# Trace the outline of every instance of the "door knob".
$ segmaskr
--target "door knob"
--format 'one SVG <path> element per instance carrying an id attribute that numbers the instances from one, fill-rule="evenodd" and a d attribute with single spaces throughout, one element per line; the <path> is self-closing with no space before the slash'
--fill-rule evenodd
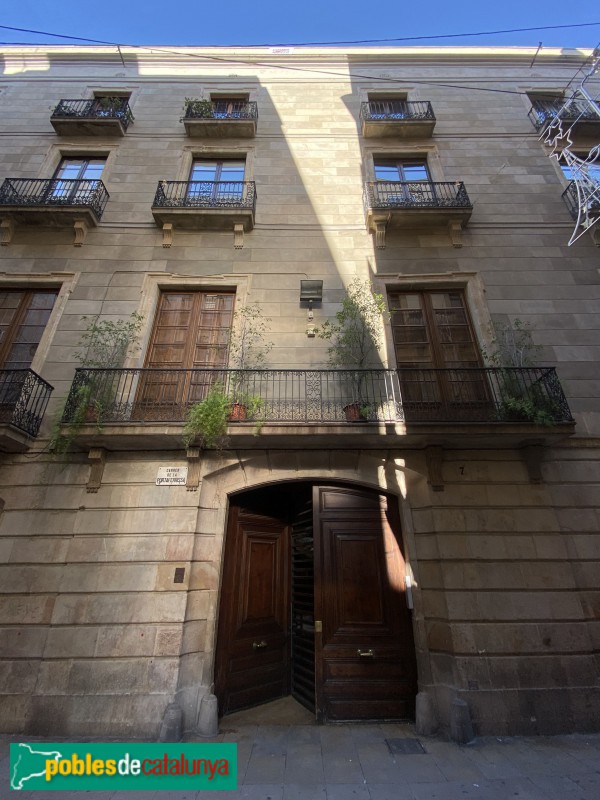
<path id="1" fill-rule="evenodd" d="M 267 647 L 267 642 L 263 640 L 259 642 L 254 641 L 252 645 L 253 649 L 256 650 L 261 649 Z"/>
<path id="2" fill-rule="evenodd" d="M 374 657 L 374 653 L 372 649 L 365 650 L 361 650 L 360 647 L 357 651 L 357 655 L 360 657 L 367 658 L 372 658 Z"/>

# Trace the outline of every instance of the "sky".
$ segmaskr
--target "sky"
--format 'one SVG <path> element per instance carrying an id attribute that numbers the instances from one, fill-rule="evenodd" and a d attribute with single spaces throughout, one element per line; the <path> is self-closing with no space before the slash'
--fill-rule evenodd
<path id="1" fill-rule="evenodd" d="M 441 45 L 504 45 L 579 48 L 592 48 L 600 44 L 600 8 L 592 3 L 580 3 L 574 7 L 562 0 L 504 0 L 499 4 L 483 0 L 432 0 L 407 3 L 402 0 L 380 0 L 375 4 L 359 0 L 164 0 L 87 0 L 3 0 L 0 25 L 131 45 L 188 45 L 192 46 L 267 45 L 352 42 L 413 37 L 430 37 L 419 40 L 388 42 L 391 46 Z M 77 44 L 71 39 L 50 37 L 0 28 L 0 42 L 7 44 Z M 580 25 L 593 22 L 593 26 L 446 38 L 433 38 L 447 35 L 553 26 Z"/>

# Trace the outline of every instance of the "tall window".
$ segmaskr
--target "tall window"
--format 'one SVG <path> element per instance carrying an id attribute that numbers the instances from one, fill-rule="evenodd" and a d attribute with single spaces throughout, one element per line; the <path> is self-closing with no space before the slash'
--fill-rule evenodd
<path id="1" fill-rule="evenodd" d="M 478 370 L 481 365 L 479 350 L 476 344 L 463 295 L 461 291 L 433 291 L 429 292 L 390 292 L 389 299 L 394 346 L 405 410 L 410 418 L 411 410 L 422 416 L 431 411 L 431 419 L 436 419 L 448 405 L 480 405 L 488 399 L 483 373 Z"/>
<path id="2" fill-rule="evenodd" d="M 182 419 L 188 406 L 206 397 L 209 387 L 215 382 L 224 378 L 217 370 L 226 368 L 235 297 L 234 293 L 193 291 L 171 291 L 161 293 L 145 367 L 155 371 L 144 373 L 143 384 L 138 392 L 138 403 L 155 409 L 152 413 L 145 412 L 144 417 L 160 419 L 162 407 L 167 418 L 173 419 L 173 409 L 179 409 Z"/>
<path id="3" fill-rule="evenodd" d="M 218 205 L 238 202 L 243 198 L 245 167 L 245 161 L 232 159 L 210 160 L 199 159 L 193 162 L 188 190 L 188 202 L 210 205 L 214 204 Z"/>
<path id="4" fill-rule="evenodd" d="M 600 185 L 600 157 L 588 167 L 588 173 L 591 179 Z M 565 178 L 570 181 L 574 179 L 575 177 L 574 171 L 568 164 L 561 160 L 560 165 Z M 583 159 L 587 158 L 587 153 L 576 153 L 576 155 Z"/>
<path id="5" fill-rule="evenodd" d="M 381 181 L 404 181 L 408 182 L 421 181 L 429 181 L 430 177 L 426 161 L 418 160 L 392 159 L 381 159 L 377 158 L 374 163 L 376 180 Z"/>
<path id="6" fill-rule="evenodd" d="M 0 368 L 5 369 L 26 369 L 30 366 L 48 321 L 58 293 L 58 290 L 15 290 L 0 290 Z"/>
<path id="7" fill-rule="evenodd" d="M 374 162 L 374 167 L 376 182 L 376 189 L 380 200 L 386 204 L 397 205 L 406 205 L 427 203 L 433 199 L 434 186 L 431 182 L 426 161 L 420 160 L 396 159 L 383 159 L 377 158 Z"/>
<path id="8" fill-rule="evenodd" d="M 401 96 L 391 97 L 393 96 L 384 97 L 380 95 L 369 95 L 368 99 L 369 107 L 369 114 L 371 119 L 405 119 L 408 115 L 408 105 L 405 97 Z"/>
<path id="9" fill-rule="evenodd" d="M 228 97 L 220 95 L 211 95 L 211 101 L 213 104 L 213 117 L 217 119 L 235 119 L 244 118 L 247 114 L 248 97 Z"/>
<path id="10" fill-rule="evenodd" d="M 68 201 L 87 195 L 96 189 L 106 163 L 106 158 L 63 158 L 55 174 L 51 187 L 51 195 L 54 200 L 61 199 Z"/>

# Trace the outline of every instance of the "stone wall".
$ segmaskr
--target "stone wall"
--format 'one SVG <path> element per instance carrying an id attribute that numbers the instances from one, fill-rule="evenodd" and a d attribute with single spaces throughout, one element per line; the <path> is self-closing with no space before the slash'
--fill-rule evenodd
<path id="1" fill-rule="evenodd" d="M 228 66 L 126 52 L 126 67 L 108 50 L 66 54 L 58 47 L 48 53 L 8 54 L 0 84 L 0 177 L 51 177 L 62 155 L 107 155 L 104 181 L 111 197 L 99 227 L 89 231 L 82 247 L 73 247 L 73 231 L 17 227 L 11 244 L 0 249 L 0 286 L 54 285 L 66 288 L 34 367 L 56 388 L 40 436 L 26 455 L 0 457 L 0 685 L 0 731 L 154 737 L 166 704 L 178 698 L 189 730 L 194 728 L 200 698 L 211 690 L 223 538 L 229 493 L 272 481 L 307 479 L 357 482 L 391 492 L 401 498 L 407 549 L 415 578 L 415 628 L 421 688 L 434 694 L 442 727 L 449 728 L 450 701 L 457 695 L 466 698 L 478 733 L 539 733 L 597 728 L 598 699 L 600 371 L 600 278 L 597 249 L 589 235 L 567 248 L 572 223 L 560 198 L 565 182 L 528 121 L 525 91 L 565 87 L 582 63 L 578 55 L 542 54 L 530 71 L 531 53 L 444 51 L 444 58 L 386 51 L 302 53 L 277 61 L 247 53 L 234 71 Z M 185 464 L 184 449 L 110 452 L 98 493 L 86 492 L 89 464 L 83 450 L 54 460 L 45 452 L 52 422 L 71 384 L 84 317 L 116 318 L 146 310 L 144 341 L 131 366 L 142 366 L 159 288 L 237 288 L 239 297 L 258 302 L 272 321 L 271 367 L 325 367 L 327 342 L 306 337 L 307 313 L 298 301 L 301 278 L 324 280 L 324 303 L 314 311 L 317 325 L 336 312 L 344 284 L 354 276 L 373 278 L 379 288 L 465 286 L 477 337 L 485 346 L 492 319 L 530 322 L 545 363 L 555 364 L 577 422 L 576 437 L 545 450 L 541 484 L 532 483 L 519 452 L 505 447 L 465 450 L 459 441 L 444 451 L 444 492 L 431 491 L 424 451 L 410 449 L 400 436 L 360 450 L 338 450 L 334 435 L 280 450 L 257 441 L 253 450 L 203 456 L 201 489 L 155 486 L 158 466 Z M 385 250 L 377 250 L 364 222 L 363 181 L 371 179 L 373 154 L 427 157 L 435 180 L 464 181 L 475 208 L 457 249 L 445 229 L 387 232 Z M 158 180 L 185 180 L 192 157 L 244 155 L 258 194 L 255 228 L 235 250 L 232 233 L 176 231 L 168 249 L 150 211 Z M 426 141 L 365 140 L 360 136 L 359 107 L 368 90 L 406 89 L 411 99 L 431 99 L 437 119 L 434 137 Z M 131 90 L 135 122 L 123 138 L 58 137 L 49 123 L 50 113 L 59 100 L 111 89 Z M 246 90 L 259 105 L 256 139 L 220 141 L 187 138 L 180 120 L 184 97 Z M 382 365 L 394 365 L 388 332 Z M 174 583 L 175 568 L 185 569 L 184 583 Z"/>

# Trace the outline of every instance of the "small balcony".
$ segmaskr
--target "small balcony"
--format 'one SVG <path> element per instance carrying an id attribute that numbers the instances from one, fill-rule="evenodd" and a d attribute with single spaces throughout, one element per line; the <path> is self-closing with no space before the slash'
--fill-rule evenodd
<path id="1" fill-rule="evenodd" d="M 256 101 L 238 100 L 200 100 L 186 103 L 184 116 L 181 120 L 189 137 L 224 138 L 255 138 L 258 116 L 258 110 Z"/>
<path id="2" fill-rule="evenodd" d="M 462 182 L 429 182 L 377 181 L 365 183 L 364 202 L 368 229 L 376 234 L 376 246 L 381 249 L 385 246 L 385 230 L 396 229 L 419 229 L 437 226 L 448 226 L 453 245 L 459 248 L 462 244 L 460 233 L 471 217 L 473 206 Z"/>
<path id="3" fill-rule="evenodd" d="M 254 181 L 224 181 L 218 182 L 196 181 L 180 182 L 160 180 L 152 207 L 152 213 L 157 224 L 163 227 L 163 236 L 168 235 L 171 228 L 218 231 L 233 230 L 243 236 L 243 232 L 252 230 L 254 226 L 256 202 L 256 189 Z"/>
<path id="4" fill-rule="evenodd" d="M 600 116 L 593 106 L 581 100 L 573 100 L 565 106 L 565 101 L 558 99 L 534 99 L 528 115 L 537 132 L 544 130 L 560 112 L 560 117 L 568 126 L 573 125 L 572 132 L 580 136 L 597 139 L 600 135 Z"/>
<path id="5" fill-rule="evenodd" d="M 52 113 L 50 120 L 57 134 L 67 136 L 124 136 L 129 126 L 134 120 L 127 98 L 111 97 L 89 99 L 62 99 Z"/>
<path id="6" fill-rule="evenodd" d="M 2 222 L 4 238 L 2 244 L 8 244 L 12 235 L 12 225 L 38 225 L 57 228 L 75 227 L 75 244 L 82 244 L 87 226 L 94 227 L 99 223 L 110 195 L 101 180 L 31 179 L 7 178 L 0 188 L 0 218 Z"/>
<path id="7" fill-rule="evenodd" d="M 299 435 L 307 447 L 341 446 L 382 447 L 382 435 L 389 444 L 421 447 L 430 443 L 514 446 L 533 441 L 537 443 L 573 432 L 573 421 L 565 395 L 553 368 L 511 368 L 364 370 L 271 370 L 77 369 L 63 417 L 63 424 L 77 427 L 75 440 L 83 447 L 105 446 L 111 449 L 129 448 L 182 447 L 182 428 L 189 406 L 206 398 L 209 388 L 217 383 L 231 399 L 232 409 L 228 434 L 237 446 L 297 445 Z M 242 413 L 237 406 L 250 397 L 254 418 Z M 259 440 L 253 436 L 258 422 L 262 430 Z"/>
<path id="8" fill-rule="evenodd" d="M 590 193 L 587 198 L 585 207 L 582 211 L 582 225 L 587 220 L 589 228 L 597 220 L 600 215 L 600 180 L 595 189 L 590 186 Z M 566 205 L 573 220 L 577 222 L 580 212 L 580 204 L 577 189 L 576 181 L 571 181 L 566 189 L 562 194 L 562 198 Z"/>
<path id="9" fill-rule="evenodd" d="M 425 139 L 431 137 L 435 128 L 436 120 L 431 103 L 427 101 L 409 101 L 399 100 L 382 100 L 365 102 L 361 103 L 360 116 L 362 128 L 362 136 L 366 138 L 378 138 L 395 137 L 403 139 Z"/>
<path id="10" fill-rule="evenodd" d="M 0 370 L 0 450 L 7 452 L 24 452 L 29 448 L 31 441 L 38 434 L 53 388 L 31 369 Z"/>

